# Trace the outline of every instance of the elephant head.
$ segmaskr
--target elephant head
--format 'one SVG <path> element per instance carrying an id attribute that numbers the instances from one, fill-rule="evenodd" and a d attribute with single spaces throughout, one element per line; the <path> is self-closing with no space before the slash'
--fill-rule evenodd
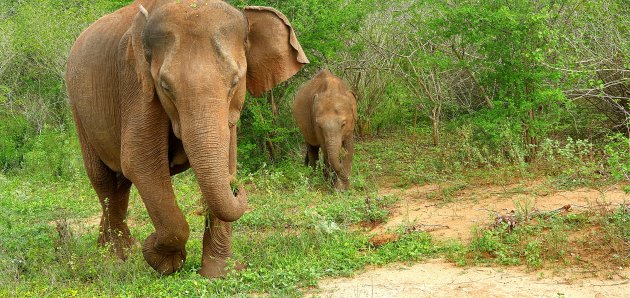
<path id="1" fill-rule="evenodd" d="M 343 142 L 348 141 L 352 136 L 355 122 L 357 117 L 356 106 L 356 97 L 353 91 L 347 90 L 334 90 L 328 90 L 324 93 L 316 94 L 313 101 L 313 109 L 314 121 L 317 127 L 316 132 L 319 134 L 318 139 L 323 140 L 323 146 L 327 154 L 328 162 L 337 174 L 337 180 L 335 184 L 335 188 L 340 189 L 347 189 L 349 183 L 347 178 L 350 173 L 345 173 L 349 170 L 341 164 L 340 154 Z"/>
<path id="2" fill-rule="evenodd" d="M 308 62 L 286 17 L 274 9 L 265 7 L 247 7 L 240 11 L 221 1 L 171 1 L 146 2 L 146 8 L 141 5 L 130 30 L 129 59 L 135 59 L 137 73 L 141 81 L 144 101 L 159 100 L 170 121 L 174 135 L 181 140 L 190 165 L 198 180 L 203 197 L 213 214 L 223 221 L 234 221 L 244 213 L 247 204 L 244 192 L 233 193 L 230 186 L 230 180 L 235 173 L 236 143 L 236 127 L 247 89 L 252 95 L 257 96 L 290 77 L 302 68 Z"/>

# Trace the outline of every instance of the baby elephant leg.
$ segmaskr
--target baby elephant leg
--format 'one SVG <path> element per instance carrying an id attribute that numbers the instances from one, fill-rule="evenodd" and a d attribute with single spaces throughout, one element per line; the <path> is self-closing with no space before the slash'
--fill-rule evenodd
<path id="1" fill-rule="evenodd" d="M 305 165 L 310 166 L 314 169 L 316 168 L 318 159 L 319 157 L 319 148 L 320 147 L 308 144 L 307 143 L 306 148 L 307 151 L 305 161 Z"/>

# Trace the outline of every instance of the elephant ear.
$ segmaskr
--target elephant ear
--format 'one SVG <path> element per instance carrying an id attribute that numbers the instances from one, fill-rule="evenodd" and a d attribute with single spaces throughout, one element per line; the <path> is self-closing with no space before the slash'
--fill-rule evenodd
<path id="1" fill-rule="evenodd" d="M 138 81 L 141 86 L 142 93 L 141 95 L 144 101 L 150 101 L 154 99 L 155 95 L 155 89 L 153 79 L 150 70 L 150 64 L 148 61 L 150 53 L 145 50 L 143 39 L 143 33 L 148 17 L 148 11 L 141 5 L 138 6 L 139 10 L 133 20 L 130 28 L 124 36 L 122 40 L 127 39 L 127 45 L 126 58 L 128 65 L 131 65 L 135 70 L 135 76 L 133 80 Z M 123 78 L 125 83 L 129 83 L 131 78 Z"/>
<path id="2" fill-rule="evenodd" d="M 358 97 L 356 93 L 352 90 L 349 90 L 349 94 L 350 92 L 353 97 L 354 97 L 355 101 L 352 106 L 353 118 L 355 124 L 358 119 L 357 104 L 358 106 Z"/>
<path id="3" fill-rule="evenodd" d="M 349 90 L 349 94 L 350 92 L 353 97 L 354 97 L 355 101 L 358 101 L 358 97 L 356 93 L 352 90 Z"/>
<path id="4" fill-rule="evenodd" d="M 299 43 L 288 19 L 281 12 L 269 7 L 249 6 L 244 8 L 244 12 L 249 24 L 249 31 L 248 38 L 250 47 L 247 53 L 248 68 L 247 73 L 247 89 L 253 96 L 258 97 L 278 84 L 288 79 L 300 70 L 303 66 L 309 62 Z"/>
<path id="5" fill-rule="evenodd" d="M 237 124 L 237 123 L 240 118 L 242 109 L 244 104 L 246 90 L 240 87 L 240 90 L 236 92 L 230 102 L 228 122 L 230 128 Z"/>

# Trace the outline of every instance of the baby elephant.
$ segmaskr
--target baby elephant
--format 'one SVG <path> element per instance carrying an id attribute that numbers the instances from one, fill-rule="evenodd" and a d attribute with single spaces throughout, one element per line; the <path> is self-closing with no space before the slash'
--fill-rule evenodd
<path id="1" fill-rule="evenodd" d="M 305 160 L 305 164 L 315 168 L 318 160 L 319 148 L 322 147 L 324 162 L 323 172 L 326 180 L 331 179 L 337 190 L 347 190 L 349 186 L 349 177 L 354 150 L 353 141 L 353 130 L 357 117 L 356 96 L 341 79 L 332 74 L 329 70 L 322 70 L 312 79 L 303 85 L 297 92 L 293 105 L 293 111 L 294 117 L 306 142 L 307 151 Z M 340 158 L 342 145 L 346 152 L 342 162 Z M 331 178 L 330 171 L 331 167 L 335 174 Z"/>

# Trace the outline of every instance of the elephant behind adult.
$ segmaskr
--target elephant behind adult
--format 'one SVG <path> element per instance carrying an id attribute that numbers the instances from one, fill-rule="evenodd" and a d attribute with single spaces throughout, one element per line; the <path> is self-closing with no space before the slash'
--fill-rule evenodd
<path id="1" fill-rule="evenodd" d="M 225 273 L 226 259 L 231 256 L 231 222 L 238 219 L 246 209 L 246 194 L 241 186 L 235 194 L 229 184 L 236 174 L 236 126 L 247 90 L 256 96 L 294 75 L 308 62 L 286 17 L 274 9 L 263 7 L 247 7 L 240 11 L 221 1 L 185 0 L 139 0 L 100 19 L 83 32 L 72 48 L 67 65 L 66 78 L 69 99 L 79 136 L 86 172 L 102 204 L 99 244 L 110 244 L 114 252 L 122 259 L 126 258 L 128 249 L 134 242 L 126 222 L 130 185 L 136 185 L 156 230 L 143 243 L 143 254 L 147 262 L 160 273 L 169 274 L 181 269 L 186 256 L 185 245 L 189 235 L 189 227 L 175 200 L 170 176 L 189 168 L 193 169 L 209 211 L 204 232 L 201 274 L 212 278 Z"/>
<path id="2" fill-rule="evenodd" d="M 357 118 L 356 99 L 355 93 L 345 84 L 343 80 L 337 77 L 328 70 L 324 69 L 313 78 L 307 82 L 297 91 L 293 105 L 293 114 L 299 128 L 305 140 L 307 149 L 305 164 L 316 168 L 320 146 L 323 153 L 324 163 L 323 170 L 325 178 L 329 180 L 331 168 L 334 173 L 333 184 L 337 190 L 347 190 L 349 186 L 349 179 L 354 151 L 353 130 Z M 345 149 L 346 153 L 342 161 L 340 161 L 341 148 Z"/>

